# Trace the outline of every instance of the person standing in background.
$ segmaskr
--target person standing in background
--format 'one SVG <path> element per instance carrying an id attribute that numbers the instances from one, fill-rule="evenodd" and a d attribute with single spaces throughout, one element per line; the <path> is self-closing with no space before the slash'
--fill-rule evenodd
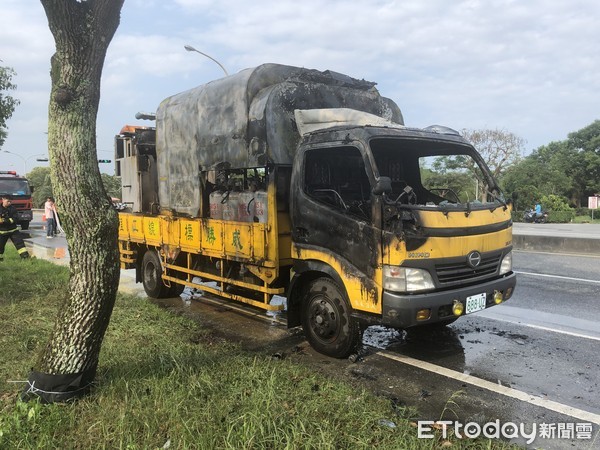
<path id="1" fill-rule="evenodd" d="M 44 206 L 45 211 L 47 234 L 46 238 L 48 239 L 52 238 L 56 235 L 57 225 L 57 215 L 56 208 L 54 203 L 54 199 L 48 196 Z"/>

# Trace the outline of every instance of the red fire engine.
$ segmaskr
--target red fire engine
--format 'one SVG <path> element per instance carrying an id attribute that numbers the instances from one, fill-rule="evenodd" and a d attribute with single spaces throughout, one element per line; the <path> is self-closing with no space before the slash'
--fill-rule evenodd
<path id="1" fill-rule="evenodd" d="M 7 194 L 11 196 L 12 200 L 12 204 L 16 207 L 18 215 L 18 222 L 21 226 L 21 229 L 26 230 L 29 228 L 29 224 L 33 217 L 32 212 L 32 195 L 33 189 L 26 178 L 20 176 L 14 171 L 0 171 L 0 194 Z"/>

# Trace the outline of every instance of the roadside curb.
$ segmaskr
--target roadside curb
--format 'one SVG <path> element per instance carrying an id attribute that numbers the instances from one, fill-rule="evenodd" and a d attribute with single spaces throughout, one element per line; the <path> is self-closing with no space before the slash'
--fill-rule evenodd
<path id="1" fill-rule="evenodd" d="M 62 246 L 58 247 L 45 246 L 30 240 L 25 240 L 26 247 L 31 255 L 39 259 L 47 260 L 58 265 L 68 266 L 70 262 L 69 253 L 67 248 Z"/>
<path id="2" fill-rule="evenodd" d="M 541 236 L 521 234 L 513 234 L 513 248 L 517 250 L 535 251 L 553 253 L 565 253 L 591 255 L 600 256 L 600 239 L 594 238 L 581 238 L 553 236 Z"/>
<path id="3" fill-rule="evenodd" d="M 32 239 L 26 239 L 25 242 L 27 248 L 31 255 L 39 259 L 43 259 L 58 265 L 67 266 L 70 264 L 70 256 L 67 246 L 53 246 L 53 241 L 46 242 L 41 240 L 39 241 Z M 125 293 L 133 295 L 142 295 L 141 285 L 137 284 L 135 280 L 135 269 L 120 270 L 119 291 Z"/>

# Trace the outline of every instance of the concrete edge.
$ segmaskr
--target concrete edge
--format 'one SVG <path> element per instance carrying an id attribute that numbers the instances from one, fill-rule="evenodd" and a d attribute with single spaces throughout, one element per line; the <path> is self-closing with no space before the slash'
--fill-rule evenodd
<path id="1" fill-rule="evenodd" d="M 551 236 L 517 235 L 513 235 L 513 248 L 517 250 L 535 251 L 553 253 L 562 253 L 579 254 L 600 256 L 600 239 L 588 238 L 579 238 L 569 237 Z"/>

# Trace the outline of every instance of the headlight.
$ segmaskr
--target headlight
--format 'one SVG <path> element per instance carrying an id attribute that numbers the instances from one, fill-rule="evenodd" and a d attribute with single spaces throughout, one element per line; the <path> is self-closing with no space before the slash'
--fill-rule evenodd
<path id="1" fill-rule="evenodd" d="M 413 292 L 434 289 L 433 281 L 429 272 L 423 269 L 409 268 L 394 266 L 383 266 L 383 287 L 384 289 L 396 292 Z"/>
<path id="2" fill-rule="evenodd" d="M 500 266 L 499 275 L 502 275 L 508 273 L 512 271 L 512 251 L 505 255 L 505 256 L 502 261 Z"/>

